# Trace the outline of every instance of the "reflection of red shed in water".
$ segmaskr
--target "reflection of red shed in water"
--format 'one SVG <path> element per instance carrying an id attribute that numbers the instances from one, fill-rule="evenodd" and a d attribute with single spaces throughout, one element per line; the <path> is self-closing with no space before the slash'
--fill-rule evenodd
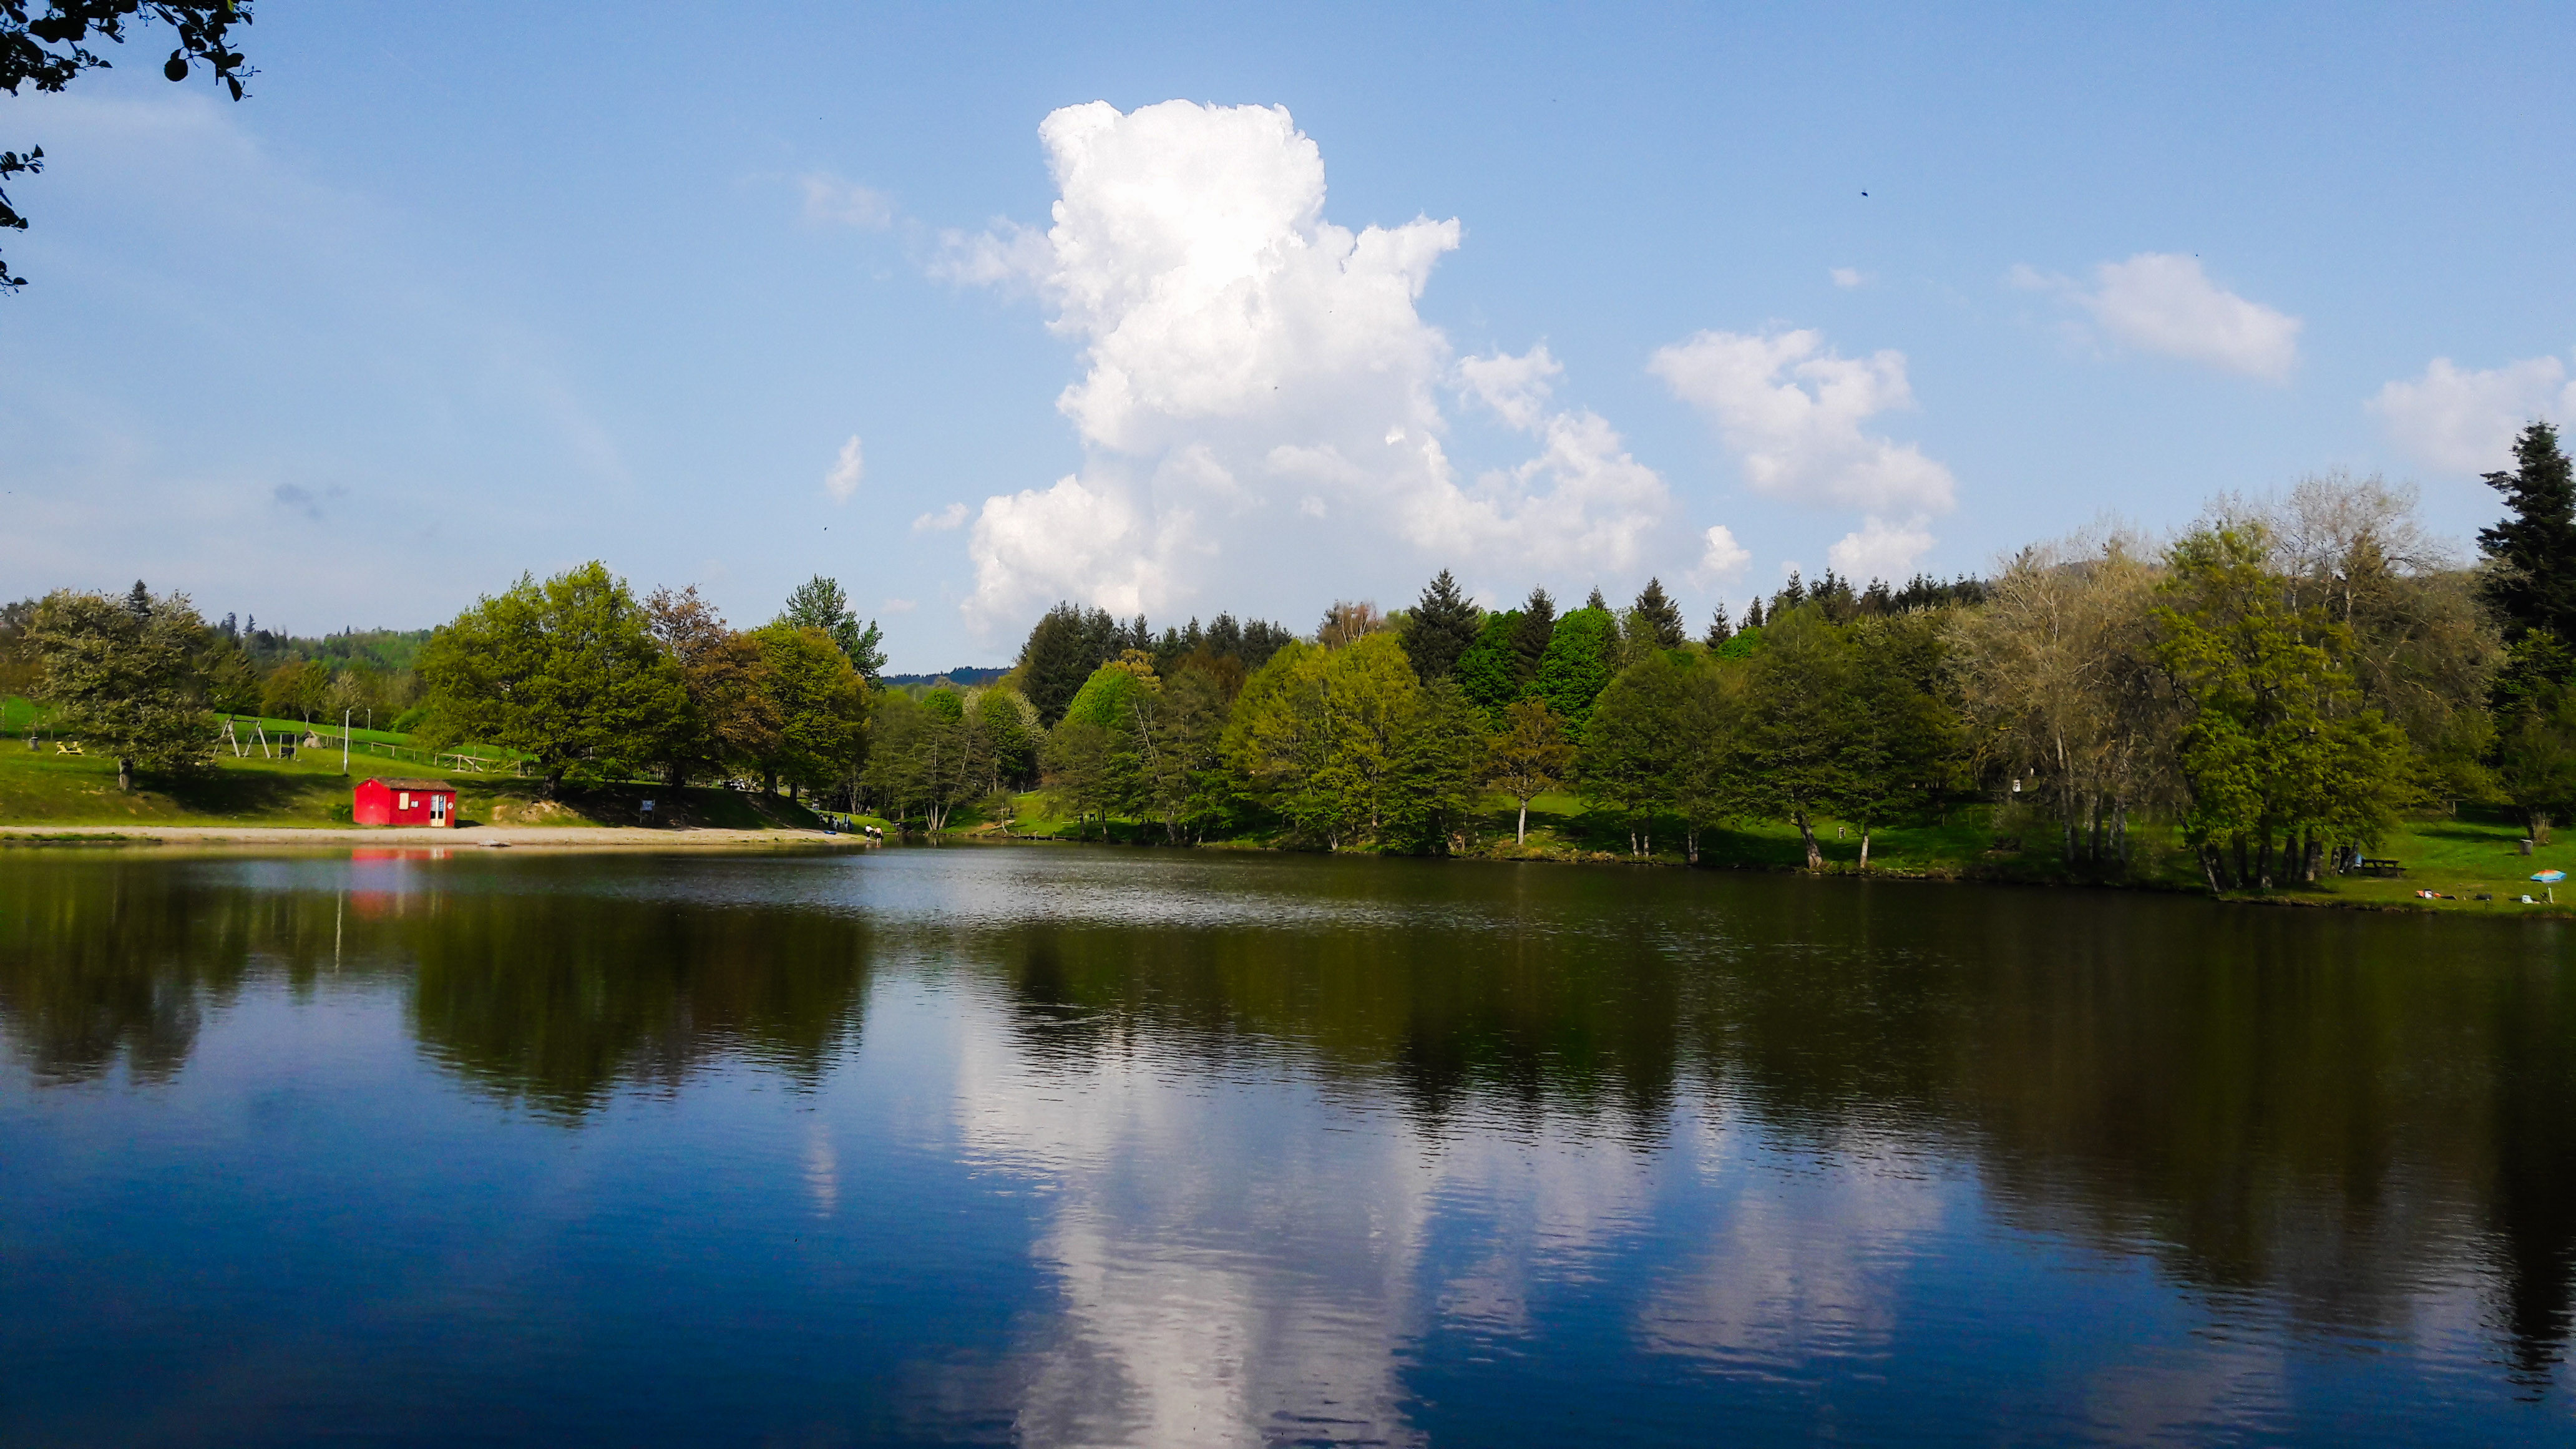
<path id="1" fill-rule="evenodd" d="M 447 782 L 419 779 L 370 779 L 358 784 L 353 791 L 353 820 L 360 825 L 416 825 L 451 828 L 455 827 L 455 788 Z"/>

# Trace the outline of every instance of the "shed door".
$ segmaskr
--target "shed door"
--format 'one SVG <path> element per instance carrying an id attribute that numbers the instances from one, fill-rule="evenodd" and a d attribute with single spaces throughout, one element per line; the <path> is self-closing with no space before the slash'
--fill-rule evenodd
<path id="1" fill-rule="evenodd" d="M 448 813 L 449 797 L 434 794 L 429 797 L 430 805 L 430 816 L 432 824 L 443 824 Z"/>

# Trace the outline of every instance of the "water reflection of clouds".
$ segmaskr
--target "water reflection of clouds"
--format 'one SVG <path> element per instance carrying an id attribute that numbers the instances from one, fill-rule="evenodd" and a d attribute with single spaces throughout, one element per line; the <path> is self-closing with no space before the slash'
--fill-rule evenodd
<path id="1" fill-rule="evenodd" d="M 1718 1211 L 1703 1248 L 1669 1268 L 1634 1317 L 1635 1335 L 1647 1351 L 1689 1358 L 1719 1371 L 1757 1375 L 1813 1374 L 1820 1361 L 1884 1352 L 1898 1329 L 1905 1272 L 1961 1210 L 1962 1185 L 1917 1144 L 1853 1133 L 1824 1150 L 1784 1151 L 1731 1113 L 1721 1098 L 1678 1127 L 1673 1144 L 1701 1179 L 1760 1180 L 1761 1191 L 1718 1192 L 1707 1199 Z"/>
<path id="2" fill-rule="evenodd" d="M 1402 1375 L 1423 1335 L 1441 1327 L 1497 1338 L 1529 1335 L 1534 1298 L 1594 1279 L 1602 1250 L 1642 1225 L 1651 1205 L 1653 1162 L 1605 1134 L 1547 1122 L 1513 1133 L 1451 1131 L 1434 1138 L 1402 1113 L 1363 1108 L 1293 1069 L 1262 1081 L 1218 1080 L 1147 1050 L 1105 1054 L 1081 1080 L 1032 1067 L 999 1028 L 960 1037 L 958 1124 L 972 1151 L 995 1166 L 1038 1174 L 1054 1185 L 1054 1217 L 1035 1250 L 1059 1285 L 1061 1314 L 1031 1334 L 1017 1426 L 1028 1443 L 1416 1442 Z"/>

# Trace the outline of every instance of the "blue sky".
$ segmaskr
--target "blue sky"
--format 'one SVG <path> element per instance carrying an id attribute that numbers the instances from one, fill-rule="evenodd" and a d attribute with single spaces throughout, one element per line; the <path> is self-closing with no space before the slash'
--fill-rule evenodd
<path id="1" fill-rule="evenodd" d="M 2574 225 L 2562 58 L 2576 47 L 2576 11 L 2557 8 L 1388 8 L 288 6 L 271 1 L 250 33 L 251 100 L 160 80 L 150 38 L 64 96 L 0 99 L 0 145 L 44 144 L 50 169 L 11 188 L 35 228 L 0 243 L 34 285 L 0 302 L 0 592 L 149 581 L 295 631 L 434 623 L 518 575 L 600 557 L 641 587 L 698 582 L 738 624 L 761 622 L 805 575 L 834 573 L 886 628 L 896 669 L 1005 661 L 1043 603 L 1069 594 L 1165 621 L 1232 608 L 1305 627 L 1336 596 L 1403 603 L 1442 565 L 1491 601 L 1667 580 L 1695 615 L 1776 586 L 1786 566 L 1954 572 L 2109 515 L 2165 530 L 2221 491 L 2261 492 L 2333 467 L 2420 484 L 2427 520 L 2462 544 L 2495 510 L 2476 478 L 2520 419 L 2568 411 Z"/>

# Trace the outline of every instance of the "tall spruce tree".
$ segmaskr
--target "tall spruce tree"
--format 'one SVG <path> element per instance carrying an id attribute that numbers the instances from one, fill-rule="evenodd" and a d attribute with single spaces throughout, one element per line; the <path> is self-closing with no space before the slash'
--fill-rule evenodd
<path id="1" fill-rule="evenodd" d="M 1680 609 L 1664 591 L 1658 578 L 1651 578 L 1633 605 L 1633 617 L 1641 627 L 1639 644 L 1651 639 L 1653 647 L 1666 649 L 1679 648 L 1686 639 L 1686 629 Z"/>
<path id="2" fill-rule="evenodd" d="M 2504 495 L 2511 516 L 2478 533 L 2482 553 L 2498 565 L 2484 588 L 2485 600 L 2500 617 L 2508 640 L 2516 642 L 2534 631 L 2546 629 L 2562 639 L 2576 639 L 2576 477 L 2550 423 L 2534 422 L 2523 431 L 2515 446 L 2516 469 L 2486 474 L 2484 482 Z"/>
<path id="3" fill-rule="evenodd" d="M 1409 617 L 1402 638 L 1403 648 L 1418 677 L 1425 683 L 1448 676 L 1465 650 L 1473 644 L 1482 623 L 1482 611 L 1462 593 L 1449 570 L 1443 569 L 1426 587 Z"/>
<path id="4" fill-rule="evenodd" d="M 1524 686 L 1535 677 L 1552 639 L 1556 623 L 1556 611 L 1553 599 L 1543 587 L 1533 589 L 1519 612 L 1519 622 L 1513 643 L 1518 662 L 1518 677 Z"/>

